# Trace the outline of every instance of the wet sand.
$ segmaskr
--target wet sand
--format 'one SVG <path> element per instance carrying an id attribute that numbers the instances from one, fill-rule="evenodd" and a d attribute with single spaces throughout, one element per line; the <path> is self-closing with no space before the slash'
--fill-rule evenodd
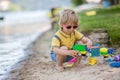
<path id="1" fill-rule="evenodd" d="M 76 67 L 67 68 L 62 72 L 58 72 L 55 68 L 55 63 L 51 61 L 49 54 L 50 50 L 50 47 L 51 39 L 53 36 L 54 31 L 48 31 L 43 34 L 26 50 L 31 53 L 26 59 L 18 63 L 17 67 L 12 70 L 10 75 L 8 76 L 10 77 L 4 80 L 90 80 L 120 80 L 120 69 L 118 68 L 113 68 L 108 65 L 110 64 L 106 64 L 100 63 L 102 60 L 97 64 L 90 66 L 87 65 L 83 67 L 74 68 Z M 85 60 L 83 58 L 81 64 L 84 64 Z M 120 49 L 119 47 L 118 51 Z"/>

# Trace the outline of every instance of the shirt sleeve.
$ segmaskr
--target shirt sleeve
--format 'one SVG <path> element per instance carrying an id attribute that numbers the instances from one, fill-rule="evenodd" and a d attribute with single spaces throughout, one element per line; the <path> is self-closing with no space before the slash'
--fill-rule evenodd
<path id="1" fill-rule="evenodd" d="M 76 40 L 80 40 L 85 36 L 83 34 L 77 31 L 75 31 L 75 36 Z"/>
<path id="2" fill-rule="evenodd" d="M 51 46 L 52 48 L 55 47 L 60 47 L 60 41 L 55 37 L 53 37 Z"/>

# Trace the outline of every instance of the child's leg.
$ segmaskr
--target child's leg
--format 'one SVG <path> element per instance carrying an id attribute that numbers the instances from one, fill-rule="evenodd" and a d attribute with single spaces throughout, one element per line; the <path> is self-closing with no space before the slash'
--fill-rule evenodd
<path id="1" fill-rule="evenodd" d="M 77 56 L 76 61 L 74 65 L 74 66 L 78 66 L 80 64 L 82 57 L 83 56 Z"/>
<path id="2" fill-rule="evenodd" d="M 57 65 L 56 64 L 57 69 L 62 70 L 64 69 L 63 65 L 64 59 L 67 57 L 63 55 L 56 55 L 56 59 Z M 64 46 L 63 46 L 59 49 L 67 50 L 68 48 Z"/>
<path id="3" fill-rule="evenodd" d="M 82 58 L 82 54 L 81 56 L 77 56 L 76 61 L 74 65 L 77 66 L 79 66 Z M 85 44 L 81 41 L 78 41 L 75 43 L 80 44 Z"/>

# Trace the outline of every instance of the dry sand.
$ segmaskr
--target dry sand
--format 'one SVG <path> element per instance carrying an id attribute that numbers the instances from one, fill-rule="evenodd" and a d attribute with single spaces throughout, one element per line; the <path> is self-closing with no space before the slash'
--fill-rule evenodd
<path id="1" fill-rule="evenodd" d="M 33 43 L 31 47 L 30 46 L 28 50 L 32 53 L 32 54 L 28 56 L 25 60 L 21 61 L 14 70 L 10 72 L 12 73 L 10 74 L 8 79 L 5 80 L 120 80 L 120 68 L 112 68 L 107 64 L 99 63 L 95 65 L 91 66 L 87 66 L 80 68 L 73 68 L 75 67 L 70 68 L 66 68 L 65 71 L 61 72 L 56 71 L 55 68 L 55 63 L 51 61 L 49 54 L 50 48 L 51 39 L 53 36 L 54 31 L 49 31 L 45 33 L 40 37 L 39 37 L 37 41 Z M 83 63 L 86 61 L 82 60 L 82 64 Z"/>

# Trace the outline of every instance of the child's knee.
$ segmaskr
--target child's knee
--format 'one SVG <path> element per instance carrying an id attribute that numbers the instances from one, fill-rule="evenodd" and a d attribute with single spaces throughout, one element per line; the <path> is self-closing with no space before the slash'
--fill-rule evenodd
<path id="1" fill-rule="evenodd" d="M 60 49 L 67 50 L 69 49 L 65 46 L 61 46 Z"/>

